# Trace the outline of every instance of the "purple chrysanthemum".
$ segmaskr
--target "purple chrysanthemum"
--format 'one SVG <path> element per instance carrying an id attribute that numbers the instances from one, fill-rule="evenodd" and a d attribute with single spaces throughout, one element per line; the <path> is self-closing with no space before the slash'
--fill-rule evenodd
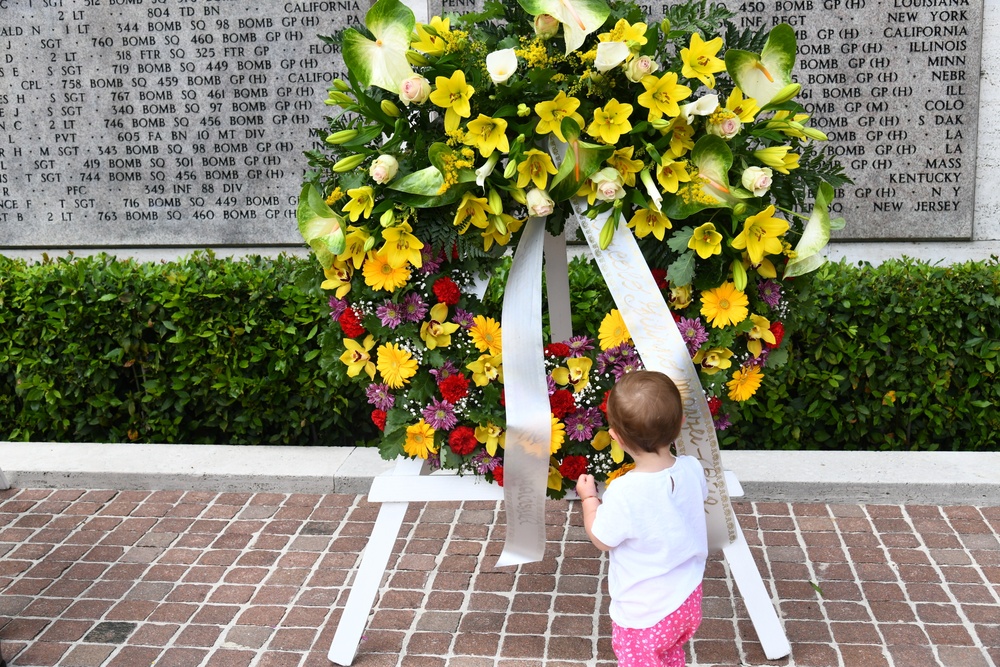
<path id="1" fill-rule="evenodd" d="M 630 372 L 644 369 L 641 359 L 634 348 L 623 354 L 612 370 L 612 372 L 616 380 L 620 380 L 624 375 Z"/>
<path id="2" fill-rule="evenodd" d="M 757 287 L 759 297 L 771 308 L 775 308 L 780 302 L 782 298 L 782 292 L 780 284 L 773 280 L 768 279 L 759 281 Z"/>
<path id="3" fill-rule="evenodd" d="M 369 403 L 379 410 L 388 411 L 394 406 L 395 398 L 392 394 L 388 385 L 383 383 L 373 383 L 366 388 L 366 395 Z"/>
<path id="4" fill-rule="evenodd" d="M 587 352 L 593 350 L 593 342 L 589 337 L 581 335 L 582 336 L 575 336 L 566 341 L 567 346 L 570 348 L 570 357 L 582 357 Z"/>
<path id="5" fill-rule="evenodd" d="M 747 359 L 743 364 L 743 366 L 748 368 L 753 367 L 763 368 L 766 363 L 770 350 L 767 346 L 763 347 L 759 356 L 755 358 L 752 356 Z"/>
<path id="6" fill-rule="evenodd" d="M 558 388 L 558 387 L 554 379 L 551 375 L 547 375 L 546 379 L 547 383 L 548 393 L 549 396 L 553 395 Z"/>
<path id="7" fill-rule="evenodd" d="M 578 410 L 565 418 L 566 435 L 572 440 L 580 442 L 588 442 L 594 437 L 594 431 L 602 425 L 601 414 L 599 408 L 588 408 Z"/>
<path id="8" fill-rule="evenodd" d="M 714 423 L 715 429 L 720 431 L 729 428 L 732 424 L 730 419 L 728 415 L 720 413 L 714 419 Z"/>
<path id="9" fill-rule="evenodd" d="M 432 399 L 422 412 L 424 419 L 429 426 L 436 430 L 451 430 L 457 423 L 457 417 L 455 416 L 452 404 L 445 400 Z"/>
<path id="10" fill-rule="evenodd" d="M 338 321 L 340 317 L 347 308 L 349 303 L 346 300 L 337 298 L 336 296 L 331 296 L 328 303 L 330 310 L 330 316 L 334 321 Z"/>
<path id="11" fill-rule="evenodd" d="M 602 374 L 613 369 L 624 356 L 635 351 L 634 346 L 630 343 L 623 343 L 623 344 L 599 353 L 596 359 L 597 365 L 597 373 Z"/>
<path id="12" fill-rule="evenodd" d="M 427 458 L 427 462 L 429 469 L 433 471 L 441 469 L 440 455 L 438 451 L 434 451 L 429 453 Z"/>
<path id="13" fill-rule="evenodd" d="M 482 475 L 493 470 L 500 464 L 501 460 L 499 457 L 490 456 L 484 449 L 478 449 L 471 462 L 478 474 Z"/>
<path id="14" fill-rule="evenodd" d="M 707 331 L 699 318 L 686 318 L 682 317 L 677 325 L 683 339 L 689 352 L 690 356 L 694 357 L 698 350 L 708 339 L 708 335 Z"/>
<path id="15" fill-rule="evenodd" d="M 414 292 L 407 295 L 404 299 L 401 305 L 403 310 L 403 316 L 409 322 L 421 322 L 428 312 L 428 306 L 420 294 Z"/>
<path id="16" fill-rule="evenodd" d="M 432 249 L 430 245 L 425 244 L 421 251 L 421 255 L 422 263 L 420 273 L 427 275 L 438 272 L 444 258 L 443 254 Z"/>
<path id="17" fill-rule="evenodd" d="M 470 312 L 456 307 L 452 317 L 452 322 L 459 324 L 462 329 L 468 329 L 474 324 L 474 315 Z"/>
<path id="18" fill-rule="evenodd" d="M 385 303 L 377 308 L 376 313 L 382 324 L 384 326 L 394 329 L 402 323 L 403 314 L 403 310 L 402 306 L 387 299 Z"/>
<path id="19" fill-rule="evenodd" d="M 458 368 L 451 360 L 446 360 L 439 369 L 431 369 L 430 373 L 435 379 L 438 384 L 449 377 L 458 373 Z"/>

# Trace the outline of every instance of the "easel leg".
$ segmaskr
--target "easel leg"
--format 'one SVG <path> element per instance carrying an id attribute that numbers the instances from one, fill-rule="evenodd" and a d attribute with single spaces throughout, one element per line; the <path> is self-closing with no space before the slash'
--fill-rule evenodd
<path id="1" fill-rule="evenodd" d="M 365 549 L 360 566 L 350 591 L 348 600 L 337 627 L 328 655 L 329 661 L 346 667 L 352 664 L 372 608 L 407 509 L 408 502 L 382 504 L 370 538 Z"/>
<path id="2" fill-rule="evenodd" d="M 738 540 L 723 549 L 724 554 L 766 656 L 771 661 L 790 655 L 791 648 L 747 543 L 742 530 L 738 530 Z"/>

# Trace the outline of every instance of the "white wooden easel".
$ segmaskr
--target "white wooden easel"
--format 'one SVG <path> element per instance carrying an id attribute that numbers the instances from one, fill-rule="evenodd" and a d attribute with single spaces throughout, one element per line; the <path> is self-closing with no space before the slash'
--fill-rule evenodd
<path id="1" fill-rule="evenodd" d="M 399 458 L 394 469 L 379 476 L 374 480 L 368 496 L 369 502 L 380 502 L 381 507 L 327 656 L 331 662 L 345 667 L 352 664 L 385 572 L 409 503 L 433 501 L 503 501 L 503 488 L 473 477 L 439 474 L 429 475 L 426 461 Z M 742 597 L 767 658 L 773 660 L 789 655 L 791 648 L 741 529 L 738 529 L 736 541 L 723 549 L 725 558 Z M 740 497 L 744 494 L 735 474 L 726 471 L 726 481 L 731 497 Z"/>

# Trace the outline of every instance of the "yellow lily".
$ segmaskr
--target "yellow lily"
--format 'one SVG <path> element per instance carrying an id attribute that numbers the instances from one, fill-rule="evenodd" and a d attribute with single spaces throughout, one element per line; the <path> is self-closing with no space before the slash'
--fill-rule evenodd
<path id="1" fill-rule="evenodd" d="M 525 152 L 523 161 L 517 165 L 518 178 L 516 186 L 523 189 L 531 181 L 539 190 L 545 190 L 549 175 L 558 173 L 551 158 L 548 154 L 536 149 L 532 149 Z"/>
<path id="2" fill-rule="evenodd" d="M 344 261 L 338 258 L 334 260 L 330 268 L 324 270 L 324 275 L 326 279 L 321 283 L 321 288 L 325 290 L 334 290 L 336 298 L 341 298 L 349 292 L 351 288 L 351 281 L 352 271 L 350 266 Z"/>
<path id="3" fill-rule="evenodd" d="M 342 209 L 344 212 L 349 214 L 351 222 L 356 222 L 360 217 L 369 218 L 374 207 L 374 194 L 373 189 L 369 186 L 363 186 L 359 188 L 349 189 L 347 193 L 352 199 Z"/>
<path id="4" fill-rule="evenodd" d="M 715 82 L 714 73 L 724 71 L 726 66 L 724 62 L 715 56 L 723 45 L 722 37 L 717 37 L 707 42 L 704 41 L 700 34 L 695 32 L 691 34 L 689 47 L 680 51 L 683 64 L 682 75 L 690 79 L 697 78 L 706 86 L 710 88 L 715 88 Z"/>
<path id="5" fill-rule="evenodd" d="M 741 232 L 732 242 L 732 247 L 746 250 L 752 264 L 760 264 L 766 254 L 780 254 L 782 250 L 781 236 L 790 228 L 788 222 L 780 218 L 774 218 L 775 206 L 771 205 L 758 214 L 748 217 Z"/>
<path id="6" fill-rule="evenodd" d="M 573 119 L 581 129 L 585 123 L 584 117 L 575 111 L 580 107 L 580 101 L 576 98 L 567 96 L 564 91 L 560 91 L 553 100 L 537 103 L 534 109 L 540 120 L 536 127 L 536 134 L 546 134 L 552 132 L 562 141 L 566 141 L 561 128 L 562 120 L 567 117 Z"/>
<path id="7" fill-rule="evenodd" d="M 412 227 L 405 222 L 400 225 L 386 229 L 381 233 L 385 242 L 379 252 L 385 256 L 390 266 L 397 268 L 404 266 L 407 262 L 418 269 L 422 266 L 422 257 L 420 251 L 425 245 L 412 234 Z"/>
<path id="8" fill-rule="evenodd" d="M 628 119 L 633 110 L 633 105 L 626 103 L 620 103 L 616 99 L 612 99 L 602 108 L 595 109 L 593 122 L 588 126 L 587 131 L 590 136 L 597 138 L 610 145 L 616 145 L 621 135 L 630 131 L 632 127 Z"/>
<path id="9" fill-rule="evenodd" d="M 467 118 L 471 115 L 470 98 L 476 91 L 472 86 L 467 84 L 464 73 L 461 69 L 456 69 L 450 78 L 440 76 L 436 78 L 435 84 L 436 88 L 430 95 L 429 100 L 437 106 L 445 109 L 445 130 L 450 133 L 458 129 L 461 118 Z"/>
<path id="10" fill-rule="evenodd" d="M 645 89 L 644 93 L 640 94 L 637 100 L 639 104 L 648 110 L 648 121 L 658 120 L 665 115 L 672 118 L 678 116 L 680 112 L 678 103 L 691 95 L 692 91 L 689 87 L 677 84 L 677 74 L 673 72 L 666 72 L 663 76 L 659 77 L 652 75 L 643 78 L 641 82 Z"/>
<path id="11" fill-rule="evenodd" d="M 478 149 L 483 157 L 488 157 L 496 150 L 505 153 L 509 152 L 509 143 L 505 131 L 507 127 L 507 121 L 500 118 L 495 119 L 480 113 L 478 118 L 468 123 L 464 143 L 471 145 Z"/>
<path id="12" fill-rule="evenodd" d="M 487 453 L 491 456 L 495 456 L 498 447 L 503 448 L 505 444 L 505 431 L 498 426 L 492 423 L 488 423 L 484 425 L 477 425 L 474 431 L 477 441 L 484 444 Z"/>

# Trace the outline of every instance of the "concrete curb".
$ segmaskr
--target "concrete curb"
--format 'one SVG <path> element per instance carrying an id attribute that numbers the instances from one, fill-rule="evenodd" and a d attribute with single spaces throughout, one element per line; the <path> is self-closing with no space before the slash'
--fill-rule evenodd
<path id="1" fill-rule="evenodd" d="M 0 477 L 5 475 L 11 486 L 29 488 L 183 489 L 188 490 L 300 493 L 367 493 L 373 477 L 391 469 L 394 463 L 382 460 L 375 448 L 331 447 L 97 444 L 87 443 L 26 443 L 0 442 Z M 949 504 L 1000 505 L 1000 452 L 866 452 L 752 451 L 723 451 L 723 466 L 737 475 L 747 500 L 785 502 Z"/>

